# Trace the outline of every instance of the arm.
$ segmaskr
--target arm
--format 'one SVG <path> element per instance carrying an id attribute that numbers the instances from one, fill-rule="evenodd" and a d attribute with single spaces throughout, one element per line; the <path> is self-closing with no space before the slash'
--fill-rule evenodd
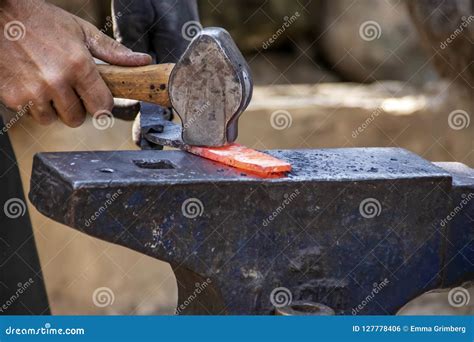
<path id="1" fill-rule="evenodd" d="M 93 58 L 94 56 L 111 64 L 126 66 L 137 66 L 149 64 L 152 60 L 149 55 L 134 52 L 108 37 L 91 24 L 65 11 L 42 0 L 1 0 L 0 5 L 0 26 L 3 34 L 0 38 L 0 50 L 2 54 L 0 61 L 0 101 L 9 108 L 16 111 L 30 102 L 29 112 L 40 124 L 49 124 L 58 117 L 66 124 L 75 128 L 84 122 L 86 111 L 93 114 L 105 110 L 112 111 L 113 101 L 112 95 L 97 71 Z"/>

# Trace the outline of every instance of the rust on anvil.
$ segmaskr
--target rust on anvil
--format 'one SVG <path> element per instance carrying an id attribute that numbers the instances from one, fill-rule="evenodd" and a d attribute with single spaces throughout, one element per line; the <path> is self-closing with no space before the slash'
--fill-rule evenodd
<path id="1" fill-rule="evenodd" d="M 259 151 L 234 143 L 221 147 L 210 147 L 188 146 L 186 147 L 186 151 L 204 158 L 208 159 L 249 172 L 262 177 L 284 177 L 292 168 L 289 163 Z"/>

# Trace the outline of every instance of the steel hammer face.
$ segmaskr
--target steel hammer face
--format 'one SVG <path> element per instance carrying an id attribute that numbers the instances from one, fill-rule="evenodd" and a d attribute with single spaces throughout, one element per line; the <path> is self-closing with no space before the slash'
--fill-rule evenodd
<path id="1" fill-rule="evenodd" d="M 193 39 L 180 60 L 173 69 L 170 76 L 169 89 L 169 94 L 172 106 L 182 120 L 182 137 L 184 142 L 190 145 L 203 146 L 223 146 L 236 140 L 237 134 L 238 118 L 248 105 L 251 99 L 252 91 L 252 80 L 249 67 L 227 31 L 221 28 L 205 28 Z"/>

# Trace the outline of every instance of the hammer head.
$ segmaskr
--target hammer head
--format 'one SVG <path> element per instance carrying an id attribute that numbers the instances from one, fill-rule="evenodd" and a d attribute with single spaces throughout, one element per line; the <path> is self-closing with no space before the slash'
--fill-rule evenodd
<path id="1" fill-rule="evenodd" d="M 221 28 L 205 28 L 193 39 L 170 75 L 169 90 L 170 99 L 173 107 L 181 119 L 182 123 L 182 137 L 185 144 L 200 146 L 223 146 L 234 141 L 237 137 L 238 118 L 248 105 L 251 99 L 252 91 L 252 80 L 249 67 L 227 31 Z"/>

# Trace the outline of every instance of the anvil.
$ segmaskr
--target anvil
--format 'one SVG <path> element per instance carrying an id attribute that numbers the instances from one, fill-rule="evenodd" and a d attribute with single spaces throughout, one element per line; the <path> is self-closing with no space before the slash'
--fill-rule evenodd
<path id="1" fill-rule="evenodd" d="M 41 153 L 35 156 L 29 198 L 39 211 L 50 218 L 91 236 L 123 246 L 171 264 L 178 282 L 179 314 L 272 314 L 278 307 L 303 301 L 322 304 L 340 314 L 393 314 L 410 300 L 429 290 L 452 287 L 474 278 L 474 170 L 458 163 L 432 163 L 406 150 L 397 148 L 343 148 L 335 149 L 272 150 L 265 152 L 293 164 L 293 170 L 287 177 L 276 179 L 261 179 L 181 151 L 144 150 L 140 151 Z"/>

